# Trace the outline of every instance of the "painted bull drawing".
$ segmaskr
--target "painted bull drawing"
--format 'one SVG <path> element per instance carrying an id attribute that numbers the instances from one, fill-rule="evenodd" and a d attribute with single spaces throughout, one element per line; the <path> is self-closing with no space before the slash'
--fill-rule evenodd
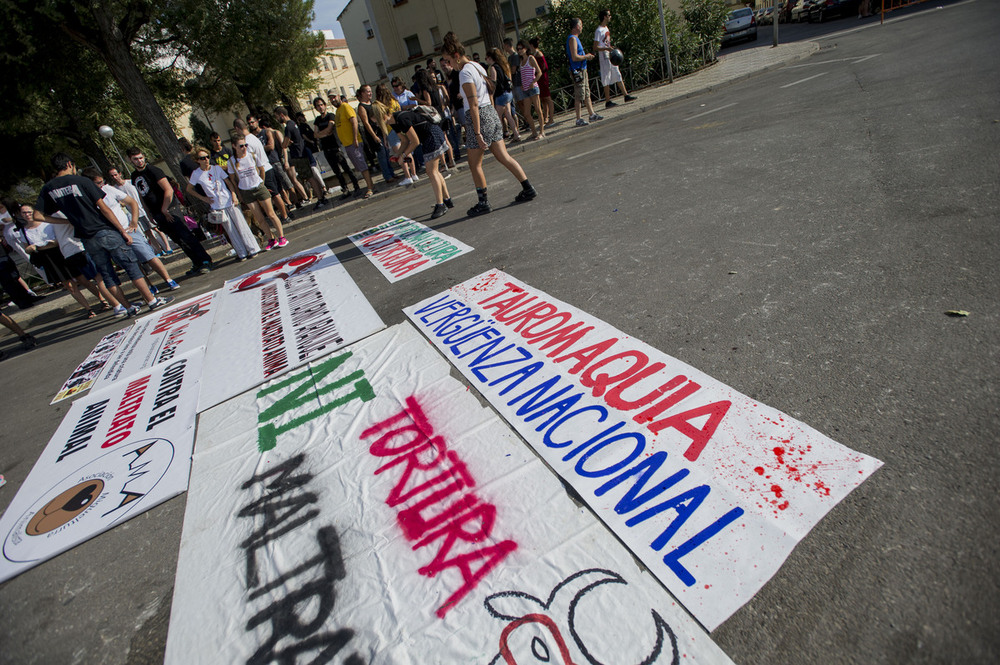
<path id="1" fill-rule="evenodd" d="M 586 636 L 580 634 L 577 618 L 581 600 L 594 589 L 609 584 L 628 585 L 618 573 L 602 569 L 588 569 L 576 573 L 557 585 L 544 601 L 523 592 L 509 591 L 491 595 L 485 601 L 485 607 L 492 616 L 507 623 L 500 635 L 499 651 L 489 665 L 526 665 L 544 663 L 551 665 L 606 665 L 593 654 L 593 645 L 588 647 Z M 676 665 L 679 661 L 676 635 L 655 610 L 650 610 L 652 621 L 649 632 L 653 646 L 651 651 L 641 662 L 627 665 L 651 665 L 658 663 Z M 582 610 L 592 614 L 602 610 L 600 604 L 592 603 Z M 631 644 L 638 635 L 615 635 L 616 639 L 626 640 Z M 574 660 L 574 653 L 580 654 L 585 660 Z"/>

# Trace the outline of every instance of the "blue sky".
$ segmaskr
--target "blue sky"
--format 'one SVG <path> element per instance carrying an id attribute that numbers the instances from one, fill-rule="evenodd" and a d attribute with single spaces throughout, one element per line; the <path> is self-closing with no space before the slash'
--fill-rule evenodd
<path id="1" fill-rule="evenodd" d="M 343 33 L 339 23 L 337 21 L 337 17 L 348 3 L 348 0 L 315 0 L 314 7 L 315 18 L 312 24 L 312 28 L 317 30 L 326 29 L 333 30 L 336 38 L 343 38 Z"/>

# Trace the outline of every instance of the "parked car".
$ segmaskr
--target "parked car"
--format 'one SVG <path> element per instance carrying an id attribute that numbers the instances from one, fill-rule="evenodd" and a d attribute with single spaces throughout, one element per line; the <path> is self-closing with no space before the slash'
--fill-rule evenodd
<path id="1" fill-rule="evenodd" d="M 809 23 L 815 21 L 822 22 L 828 18 L 850 16 L 857 16 L 861 0 L 817 0 L 809 7 L 808 18 Z"/>
<path id="2" fill-rule="evenodd" d="M 791 22 L 799 22 L 808 18 L 810 8 L 813 4 L 812 0 L 798 0 L 793 6 L 791 12 Z"/>
<path id="3" fill-rule="evenodd" d="M 773 20 L 774 7 L 765 7 L 758 10 L 757 15 L 757 21 L 758 25 L 767 25 L 771 24 Z"/>
<path id="4" fill-rule="evenodd" d="M 729 13 L 725 23 L 724 33 L 722 37 L 722 44 L 742 39 L 757 40 L 757 24 L 753 9 L 747 7 L 734 10 Z"/>

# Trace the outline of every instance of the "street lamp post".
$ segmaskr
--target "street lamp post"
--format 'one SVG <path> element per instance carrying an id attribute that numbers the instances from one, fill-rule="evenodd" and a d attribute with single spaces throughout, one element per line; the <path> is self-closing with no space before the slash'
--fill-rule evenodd
<path id="1" fill-rule="evenodd" d="M 101 136 L 108 139 L 111 143 L 120 161 L 125 168 L 125 173 L 130 173 L 126 160 L 123 159 L 113 139 L 114 131 L 110 126 L 104 125 L 99 127 L 98 131 Z"/>
<path id="2" fill-rule="evenodd" d="M 673 83 L 673 75 L 669 52 L 669 44 L 666 27 L 662 0 L 658 0 L 658 5 L 663 39 L 664 51 L 666 62 L 668 83 Z"/>

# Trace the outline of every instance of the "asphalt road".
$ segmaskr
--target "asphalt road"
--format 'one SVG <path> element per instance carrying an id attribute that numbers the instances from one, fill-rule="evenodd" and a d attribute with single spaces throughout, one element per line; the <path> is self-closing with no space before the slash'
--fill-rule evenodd
<path id="1" fill-rule="evenodd" d="M 775 577 L 712 636 L 736 663 L 806 664 L 873 663 L 992 663 L 1000 659 L 997 524 L 998 361 L 1000 124 L 1000 21 L 992 3 L 980 0 L 920 11 L 907 20 L 861 29 L 849 19 L 821 39 L 822 50 L 806 60 L 688 100 L 583 131 L 517 155 L 541 197 L 530 204 L 507 206 L 520 187 L 497 163 L 487 164 L 494 214 L 471 220 L 458 213 L 474 203 L 471 181 L 465 171 L 447 181 L 458 207 L 434 226 L 474 247 L 475 251 L 391 286 L 343 236 L 403 214 L 425 222 L 433 204 L 428 186 L 350 211 L 298 233 L 285 253 L 329 241 L 387 325 L 404 321 L 401 308 L 495 266 L 564 300 L 759 400 L 788 413 L 852 448 L 879 458 L 886 465 L 839 505 L 802 541 Z M 162 660 L 184 505 L 183 495 L 0 586 L 0 663 L 153 663 Z M 0 506 L 7 504 L 68 408 L 47 403 L 66 375 L 113 325 L 42 326 L 46 346 L 6 361 L 1 466 L 10 483 L 0 490 Z M 230 263 L 202 291 L 247 269 Z M 945 310 L 967 310 L 969 317 L 948 317 Z"/>

